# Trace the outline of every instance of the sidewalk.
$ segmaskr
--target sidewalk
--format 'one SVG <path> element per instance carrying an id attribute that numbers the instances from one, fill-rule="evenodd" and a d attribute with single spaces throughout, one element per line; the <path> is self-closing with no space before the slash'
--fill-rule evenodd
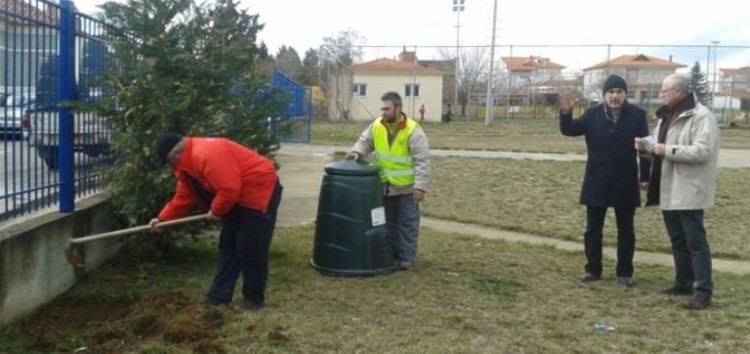
<path id="1" fill-rule="evenodd" d="M 582 154 L 529 153 L 525 152 L 490 151 L 478 150 L 441 150 L 431 149 L 432 156 L 453 157 L 466 157 L 485 158 L 506 159 L 521 160 L 526 159 L 540 161 L 586 161 L 586 155 Z M 750 150 L 734 149 L 721 149 L 718 163 L 720 168 L 750 168 Z M 298 153 L 313 152 L 329 154 L 337 151 L 346 152 L 351 146 L 330 146 L 298 144 L 285 144 L 281 150 L 291 153 Z"/>
<path id="2" fill-rule="evenodd" d="M 290 144 L 283 147 L 276 156 L 281 166 L 279 173 L 284 188 L 283 199 L 279 212 L 278 221 L 279 226 L 293 226 L 315 223 L 319 190 L 325 164 L 333 161 L 332 154 L 337 151 L 347 151 L 345 146 L 317 146 Z M 422 226 L 443 232 L 514 242 L 521 242 L 534 245 L 547 245 L 563 251 L 583 252 L 582 242 L 572 242 L 463 223 L 424 217 L 422 217 Z M 531 158 L 536 160 L 579 161 L 586 160 L 583 155 L 537 154 L 477 151 L 458 151 L 432 150 L 434 156 L 469 156 L 473 157 L 518 159 Z M 750 262 L 717 259 L 713 258 L 713 270 L 742 275 L 750 275 Z M 634 254 L 636 263 L 673 267 L 672 255 L 666 254 L 638 251 Z M 725 167 L 731 168 L 750 167 L 750 151 L 738 150 L 729 150 L 728 154 L 724 155 Z M 616 248 L 604 247 L 603 256 L 608 259 L 616 259 Z"/>

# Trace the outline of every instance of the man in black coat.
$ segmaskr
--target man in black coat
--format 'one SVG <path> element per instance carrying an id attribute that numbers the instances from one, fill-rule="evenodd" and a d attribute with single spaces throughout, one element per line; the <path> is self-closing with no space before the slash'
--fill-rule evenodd
<path id="1" fill-rule="evenodd" d="M 643 189 L 647 188 L 650 175 L 650 159 L 640 159 L 640 182 L 639 184 L 638 155 L 631 142 L 637 137 L 644 137 L 649 135 L 647 118 L 644 110 L 627 102 L 627 85 L 624 79 L 616 75 L 611 75 L 606 80 L 603 89 L 605 103 L 587 109 L 579 119 L 574 120 L 571 115 L 576 102 L 567 94 L 560 98 L 559 126 L 562 134 L 568 136 L 585 136 L 588 154 L 586 168 L 579 202 L 587 206 L 587 223 L 584 239 L 586 257 L 585 274 L 581 279 L 583 283 L 600 280 L 602 271 L 602 231 L 607 208 L 614 206 L 617 226 L 617 282 L 627 287 L 634 286 L 633 267 L 633 259 L 635 247 L 634 216 L 636 207 L 640 206 L 641 199 L 639 187 Z"/>

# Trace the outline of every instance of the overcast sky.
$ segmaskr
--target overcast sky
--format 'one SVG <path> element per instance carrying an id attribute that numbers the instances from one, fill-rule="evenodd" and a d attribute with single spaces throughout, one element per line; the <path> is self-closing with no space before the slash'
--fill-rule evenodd
<path id="1" fill-rule="evenodd" d="M 636 0 L 624 1 L 578 0 L 570 1 L 548 0 L 524 1 L 498 0 L 497 44 L 502 46 L 495 57 L 510 55 L 508 45 L 617 44 L 633 44 L 635 47 L 612 47 L 610 57 L 625 54 L 645 54 L 667 58 L 673 54 L 674 60 L 688 65 L 697 60 L 705 65 L 708 45 L 715 39 L 723 45 L 750 46 L 750 7 L 745 0 L 680 1 L 674 0 Z M 260 36 L 274 55 L 280 45 L 292 45 L 301 55 L 309 48 L 319 48 L 323 38 L 345 29 L 357 30 L 366 40 L 367 45 L 377 45 L 417 47 L 420 60 L 437 56 L 434 46 L 456 46 L 456 15 L 452 10 L 452 0 L 241 0 L 241 6 L 258 15 L 265 27 Z M 465 0 L 465 11 L 461 14 L 460 45 L 490 45 L 493 0 Z M 607 47 L 590 48 L 513 48 L 513 56 L 542 55 L 575 70 L 595 64 L 607 58 Z M 725 48 L 718 51 L 718 67 L 750 66 L 750 49 Z M 77 7 L 85 13 L 94 13 L 104 0 L 75 0 Z M 396 56 L 401 48 L 379 48 L 367 50 L 368 58 Z M 702 48 L 654 48 L 645 46 L 655 44 L 684 45 L 700 45 Z"/>

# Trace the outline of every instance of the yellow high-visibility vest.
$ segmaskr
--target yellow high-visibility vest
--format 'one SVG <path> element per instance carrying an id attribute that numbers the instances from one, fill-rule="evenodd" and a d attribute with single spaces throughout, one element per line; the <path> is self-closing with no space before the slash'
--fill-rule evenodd
<path id="1" fill-rule="evenodd" d="M 418 123 L 405 116 L 406 122 L 405 128 L 399 129 L 391 145 L 388 142 L 388 129 L 383 123 L 381 117 L 373 124 L 372 133 L 375 154 L 377 158 L 377 163 L 381 170 L 380 175 L 382 182 L 397 186 L 404 186 L 413 185 L 415 181 L 414 176 L 414 165 L 409 147 L 408 142 L 414 130 L 419 127 Z"/>

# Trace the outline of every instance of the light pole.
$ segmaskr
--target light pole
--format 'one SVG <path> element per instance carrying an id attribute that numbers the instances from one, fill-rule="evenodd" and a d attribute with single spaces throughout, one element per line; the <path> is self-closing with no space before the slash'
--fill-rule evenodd
<path id="1" fill-rule="evenodd" d="M 489 74 L 487 82 L 487 91 L 485 113 L 485 125 L 488 126 L 492 124 L 494 117 L 494 98 L 492 88 L 494 81 L 494 71 L 493 73 L 494 65 L 495 46 L 496 32 L 497 0 L 494 0 L 493 11 L 493 16 L 492 35 L 491 46 L 490 63 Z"/>
<path id="2" fill-rule="evenodd" d="M 466 0 L 453 0 L 453 10 L 456 14 L 456 58 L 454 64 L 455 68 L 454 79 L 454 106 L 458 106 L 458 81 L 459 77 L 460 55 L 460 13 L 464 11 L 465 7 L 464 4 Z"/>
<path id="3" fill-rule="evenodd" d="M 716 40 L 715 41 L 711 41 L 711 43 L 714 47 L 713 66 L 713 76 L 711 88 L 711 105 L 713 108 L 713 102 L 715 97 L 716 85 L 717 62 L 717 56 L 718 44 L 720 44 L 720 41 Z"/>

